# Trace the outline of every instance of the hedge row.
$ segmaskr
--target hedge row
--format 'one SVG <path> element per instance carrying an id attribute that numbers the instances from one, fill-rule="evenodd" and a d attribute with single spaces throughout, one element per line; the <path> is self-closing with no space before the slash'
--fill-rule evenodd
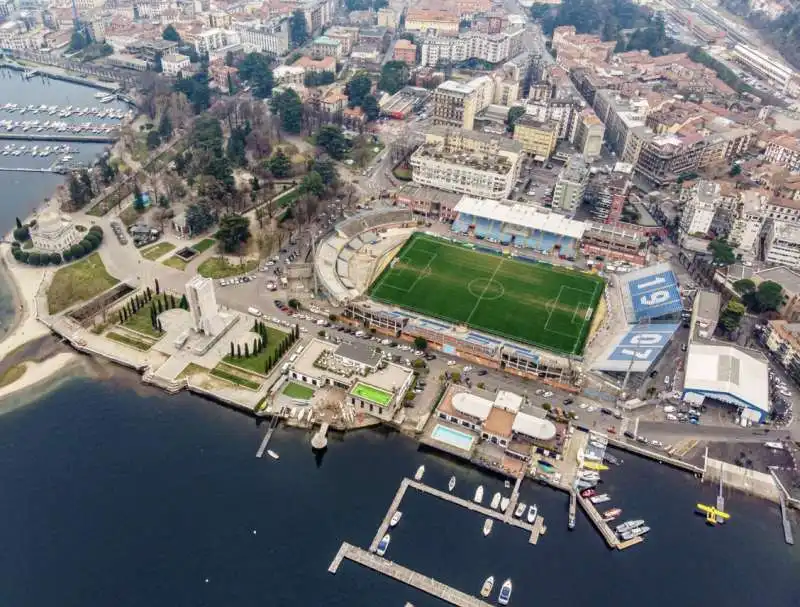
<path id="1" fill-rule="evenodd" d="M 49 264 L 58 265 L 64 261 L 73 261 L 81 258 L 96 250 L 100 245 L 103 239 L 103 230 L 98 226 L 92 226 L 83 239 L 78 243 L 72 246 L 60 253 L 56 252 L 51 253 L 43 252 L 30 252 L 21 248 L 18 242 L 12 244 L 12 254 L 16 260 L 25 263 L 36 266 L 44 266 Z"/>

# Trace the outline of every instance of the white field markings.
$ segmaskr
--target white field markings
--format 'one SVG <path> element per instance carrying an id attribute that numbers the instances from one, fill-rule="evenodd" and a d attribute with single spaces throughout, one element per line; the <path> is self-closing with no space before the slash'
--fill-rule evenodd
<path id="1" fill-rule="evenodd" d="M 563 285 L 560 288 L 557 298 L 549 303 L 550 311 L 544 327 L 545 331 L 574 339 L 579 338 L 585 325 L 588 321 L 585 314 L 578 331 L 577 335 L 573 333 L 567 333 L 549 328 L 553 312 L 558 306 L 561 297 L 565 289 L 571 290 L 586 296 L 590 292 Z M 576 324 L 575 319 L 579 311 L 585 303 L 581 298 L 575 305 L 570 324 Z M 590 297 L 589 302 L 593 301 L 595 291 L 597 286 Z M 586 307 L 591 309 L 590 305 Z"/>
<path id="2" fill-rule="evenodd" d="M 465 324 L 469 325 L 472 317 L 483 300 L 483 297 L 491 285 L 497 273 L 504 262 L 505 258 L 501 257 L 500 261 L 496 267 L 495 267 L 494 271 L 487 282 L 481 294 L 477 299 L 475 305 L 467 318 L 464 322 Z"/>
<path id="3" fill-rule="evenodd" d="M 396 272 L 394 268 L 390 268 L 390 270 L 381 280 L 378 286 L 378 290 L 385 287 L 406 293 L 412 292 L 415 288 L 419 281 L 431 274 L 430 267 L 438 256 L 438 253 L 427 251 L 423 249 L 416 254 L 425 254 L 431 256 L 425 266 L 418 270 L 414 270 L 417 276 L 413 283 L 408 287 L 400 287 L 386 282 L 395 273 L 399 274 L 400 270 Z M 400 260 L 403 263 L 415 248 L 419 241 L 418 239 L 413 241 L 408 250 L 404 251 L 403 256 Z"/>

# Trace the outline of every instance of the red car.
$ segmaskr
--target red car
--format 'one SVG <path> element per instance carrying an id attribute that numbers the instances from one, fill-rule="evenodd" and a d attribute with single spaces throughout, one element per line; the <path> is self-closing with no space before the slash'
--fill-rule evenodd
<path id="1" fill-rule="evenodd" d="M 616 434 L 616 430 L 614 426 L 612 426 L 607 428 L 607 432 L 611 434 Z"/>

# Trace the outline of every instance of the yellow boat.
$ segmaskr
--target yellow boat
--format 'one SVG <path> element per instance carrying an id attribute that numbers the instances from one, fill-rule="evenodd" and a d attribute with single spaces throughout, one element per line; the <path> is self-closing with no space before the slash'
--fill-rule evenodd
<path id="1" fill-rule="evenodd" d="M 730 518 L 730 514 L 727 513 L 712 506 L 698 503 L 696 506 L 698 513 L 705 514 L 706 522 L 711 525 L 715 525 L 724 522 Z"/>
<path id="2" fill-rule="evenodd" d="M 583 467 L 590 470 L 599 471 L 604 471 L 610 469 L 605 465 L 597 462 L 587 461 L 583 461 Z"/>

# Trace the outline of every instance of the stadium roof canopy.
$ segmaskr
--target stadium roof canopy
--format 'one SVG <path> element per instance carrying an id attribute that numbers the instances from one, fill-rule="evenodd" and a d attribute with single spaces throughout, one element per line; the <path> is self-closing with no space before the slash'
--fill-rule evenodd
<path id="1" fill-rule="evenodd" d="M 714 343 L 694 343 L 689 346 L 683 392 L 683 400 L 696 401 L 708 397 L 752 410 L 762 419 L 770 411 L 769 394 L 768 365 L 765 360 L 732 345 L 718 345 Z"/>
<path id="2" fill-rule="evenodd" d="M 494 200 L 473 198 L 464 195 L 454 209 L 456 212 L 488 219 L 521 227 L 579 239 L 583 236 L 587 226 L 585 222 L 573 220 L 555 213 L 547 213 L 539 211 L 529 204 L 511 204 Z"/>
<path id="3" fill-rule="evenodd" d="M 636 323 L 648 319 L 652 320 L 679 313 L 684 309 L 676 276 L 667 263 L 662 263 L 625 274 L 619 279 L 623 297 L 626 316 L 631 323 Z"/>
<path id="4" fill-rule="evenodd" d="M 611 372 L 628 372 L 643 373 L 648 371 L 657 360 L 679 326 L 677 323 L 651 323 L 653 324 L 632 325 L 623 333 L 615 338 L 611 344 L 591 367 L 596 370 Z"/>

